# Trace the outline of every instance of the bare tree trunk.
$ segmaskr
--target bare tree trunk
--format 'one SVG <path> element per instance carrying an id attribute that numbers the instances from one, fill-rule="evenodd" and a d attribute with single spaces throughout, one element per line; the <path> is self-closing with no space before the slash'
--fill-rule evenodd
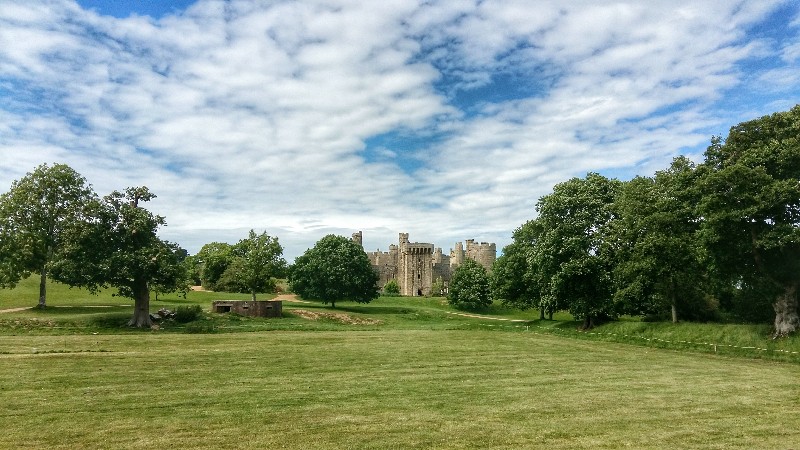
<path id="1" fill-rule="evenodd" d="M 150 317 L 149 309 L 150 295 L 146 280 L 135 280 L 133 289 L 135 300 L 134 314 L 128 324 L 130 326 L 139 328 L 152 326 L 152 321 Z"/>
<path id="2" fill-rule="evenodd" d="M 544 308 L 540 308 L 540 320 L 545 320 L 545 313 Z"/>
<path id="3" fill-rule="evenodd" d="M 672 321 L 673 324 L 678 323 L 678 317 L 676 303 L 673 301 L 671 305 L 671 309 Z"/>
<path id="4" fill-rule="evenodd" d="M 800 326 L 800 315 L 798 309 L 797 284 L 792 284 L 784 287 L 784 292 L 778 296 L 773 306 L 775 312 L 774 333 L 773 338 L 784 337 L 795 332 Z"/>
<path id="5" fill-rule="evenodd" d="M 254 291 L 251 292 L 252 300 L 254 303 L 256 300 L 256 292 Z"/>
<path id="6" fill-rule="evenodd" d="M 38 304 L 38 308 L 46 308 L 46 291 L 47 271 L 44 264 L 41 269 L 40 275 L 39 298 Z"/>

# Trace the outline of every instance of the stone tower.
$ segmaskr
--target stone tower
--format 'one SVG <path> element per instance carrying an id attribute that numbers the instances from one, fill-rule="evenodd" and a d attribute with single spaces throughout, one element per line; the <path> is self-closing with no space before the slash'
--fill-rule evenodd
<path id="1" fill-rule="evenodd" d="M 352 241 L 354 242 L 363 248 L 363 236 L 362 231 L 359 231 L 352 234 Z"/>

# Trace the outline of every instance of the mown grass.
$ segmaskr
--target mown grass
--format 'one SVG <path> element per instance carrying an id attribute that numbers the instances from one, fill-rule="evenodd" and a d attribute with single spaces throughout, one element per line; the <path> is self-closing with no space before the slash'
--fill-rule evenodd
<path id="1" fill-rule="evenodd" d="M 48 308 L 0 314 L 0 418 L 4 426 L 0 448 L 423 448 L 792 448 L 800 436 L 800 416 L 795 407 L 800 394 L 799 338 L 770 341 L 767 326 L 745 325 L 644 323 L 633 319 L 610 323 L 582 333 L 568 315 L 559 315 L 555 321 L 539 321 L 537 311 L 517 311 L 495 304 L 477 318 L 460 315 L 439 298 L 383 297 L 368 305 L 340 302 L 335 310 L 318 303 L 284 303 L 284 318 L 271 320 L 208 313 L 188 325 L 165 321 L 154 330 L 133 330 L 124 326 L 132 311 L 129 301 L 103 292 L 98 296 L 52 284 Z M 152 309 L 200 303 L 207 310 L 214 299 L 250 297 L 192 291 L 186 296 L 159 296 Z M 29 281 L 14 290 L 0 291 L 0 308 L 35 305 L 36 284 Z"/>
<path id="2" fill-rule="evenodd" d="M 685 353 L 530 333 L 502 333 L 478 330 L 378 330 L 357 332 L 321 331 L 311 333 L 287 331 L 192 335 L 182 334 L 7 336 L 0 340 L 0 413 L 5 430 L 0 436 L 1 448 L 554 448 L 792 448 L 800 438 L 800 417 L 795 404 L 800 395 L 797 365 Z"/>

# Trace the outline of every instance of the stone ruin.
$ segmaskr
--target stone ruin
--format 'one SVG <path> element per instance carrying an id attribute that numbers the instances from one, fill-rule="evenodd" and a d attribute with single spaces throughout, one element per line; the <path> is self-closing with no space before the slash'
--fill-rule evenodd
<path id="1" fill-rule="evenodd" d="M 233 313 L 245 316 L 257 317 L 278 318 L 282 317 L 282 301 L 277 300 L 269 301 L 220 300 L 212 302 L 212 312 L 219 313 Z"/>
<path id="2" fill-rule="evenodd" d="M 455 244 L 455 249 L 451 249 L 449 255 L 443 254 L 442 250 L 429 243 L 410 243 L 408 233 L 400 233 L 398 245 L 390 244 L 388 252 L 375 251 L 366 253 L 373 267 L 379 275 L 379 286 L 383 287 L 389 280 L 395 279 L 400 288 L 400 294 L 406 296 L 430 296 L 435 281 L 440 278 L 446 291 L 453 271 L 468 258 L 474 260 L 490 271 L 496 257 L 496 243 L 478 243 L 471 239 L 466 240 L 466 249 L 460 241 Z M 363 235 L 361 231 L 352 234 L 353 241 L 363 247 Z"/>

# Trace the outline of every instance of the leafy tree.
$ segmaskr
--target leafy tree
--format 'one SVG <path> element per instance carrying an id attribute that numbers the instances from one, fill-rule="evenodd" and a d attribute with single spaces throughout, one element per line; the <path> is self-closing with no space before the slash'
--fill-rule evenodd
<path id="1" fill-rule="evenodd" d="M 679 310 L 689 318 L 700 318 L 709 312 L 704 310 L 704 284 L 706 271 L 701 260 L 701 247 L 697 233 L 700 224 L 694 209 L 698 198 L 694 197 L 695 165 L 685 157 L 675 159 L 668 170 L 657 172 L 654 178 L 637 177 L 624 184 L 615 203 L 616 218 L 607 229 L 607 244 L 614 247 L 615 262 L 614 275 L 616 287 L 615 298 L 625 308 L 625 313 L 633 315 L 657 315 L 669 310 L 673 323 L 678 322 Z"/>
<path id="2" fill-rule="evenodd" d="M 265 232 L 258 235 L 251 229 L 248 238 L 240 240 L 232 249 L 233 260 L 223 273 L 220 282 L 228 288 L 223 290 L 250 293 L 254 302 L 258 293 L 275 291 L 276 283 L 276 278 L 281 276 L 285 272 L 286 261 L 281 257 L 283 250 L 276 237 L 271 237 Z"/>
<path id="3" fill-rule="evenodd" d="M 530 220 L 514 231 L 512 243 L 504 247 L 502 255 L 496 260 L 491 273 L 490 280 L 493 297 L 506 305 L 521 309 L 538 308 L 540 312 L 540 318 L 544 319 L 546 311 L 552 320 L 553 308 L 548 309 L 549 305 L 542 302 L 543 298 L 538 288 L 543 284 L 538 281 L 539 272 L 533 264 L 533 256 L 537 241 L 543 230 L 538 220 Z"/>
<path id="4" fill-rule="evenodd" d="M 584 179 L 575 178 L 555 186 L 552 193 L 541 198 L 537 204 L 539 215 L 537 220 L 542 231 L 536 242 L 531 259 L 533 268 L 536 272 L 535 289 L 541 297 L 541 303 L 551 310 L 566 309 L 576 318 L 584 321 L 583 328 L 592 328 L 597 319 L 617 316 L 612 297 L 612 258 L 604 252 L 604 229 L 613 218 L 612 206 L 621 185 L 620 181 L 608 179 L 596 173 L 589 173 Z"/>
<path id="5" fill-rule="evenodd" d="M 21 179 L 13 182 L 10 191 L 0 196 L 0 277 L 0 287 L 12 287 L 21 279 L 36 273 L 40 275 L 39 307 L 46 307 L 46 283 L 49 267 L 56 259 L 59 250 L 64 244 L 64 229 L 74 222 L 85 219 L 87 212 L 87 206 L 96 196 L 84 178 L 67 165 L 61 164 L 48 165 L 43 163 Z"/>
<path id="6" fill-rule="evenodd" d="M 487 308 L 491 303 L 491 293 L 488 273 L 484 267 L 472 259 L 467 259 L 454 270 L 450 283 L 450 287 L 448 295 L 448 300 L 449 304 L 458 309 L 467 310 L 479 310 Z"/>
<path id="7" fill-rule="evenodd" d="M 399 285 L 395 279 L 390 279 L 384 286 L 383 291 L 385 295 L 392 296 L 400 296 L 400 289 Z"/>
<path id="8" fill-rule="evenodd" d="M 742 123 L 732 127 L 726 139 L 714 138 L 705 153 L 705 161 L 698 169 L 702 175 L 701 185 L 704 196 L 699 206 L 703 219 L 703 238 L 715 262 L 714 267 L 719 274 L 726 275 L 732 285 L 757 287 L 771 296 L 774 313 L 774 335 L 778 337 L 794 333 L 800 326 L 800 312 L 798 308 L 798 289 L 800 285 L 800 173 L 800 104 L 790 110 Z"/>
<path id="9" fill-rule="evenodd" d="M 124 194 L 116 191 L 99 201 L 94 202 L 94 212 L 91 219 L 77 223 L 67 229 L 64 244 L 53 267 L 53 277 L 74 286 L 84 287 L 94 292 L 101 288 L 112 286 L 118 289 L 119 295 L 132 298 L 135 304 L 134 313 L 128 325 L 139 327 L 149 327 L 151 323 L 149 311 L 150 297 L 150 287 L 157 286 L 164 291 L 177 289 L 185 278 L 185 272 L 180 262 L 182 251 L 177 245 L 159 239 L 156 233 L 158 228 L 166 223 L 164 219 L 139 206 L 139 202 L 148 201 L 156 197 L 145 187 L 127 188 Z"/>
<path id="10" fill-rule="evenodd" d="M 213 242 L 204 245 L 198 253 L 194 256 L 195 262 L 199 267 L 200 277 L 202 286 L 206 289 L 214 291 L 221 290 L 217 285 L 223 274 L 234 259 L 233 250 L 233 246 L 227 243 L 217 242 Z"/>
<path id="11" fill-rule="evenodd" d="M 306 299 L 317 299 L 326 304 L 330 303 L 335 309 L 335 301 L 350 300 L 360 303 L 368 303 L 378 297 L 378 275 L 373 269 L 366 254 L 361 246 L 349 239 L 341 236 L 327 235 L 317 242 L 315 246 L 296 259 L 289 273 L 289 281 L 292 291 Z"/>

